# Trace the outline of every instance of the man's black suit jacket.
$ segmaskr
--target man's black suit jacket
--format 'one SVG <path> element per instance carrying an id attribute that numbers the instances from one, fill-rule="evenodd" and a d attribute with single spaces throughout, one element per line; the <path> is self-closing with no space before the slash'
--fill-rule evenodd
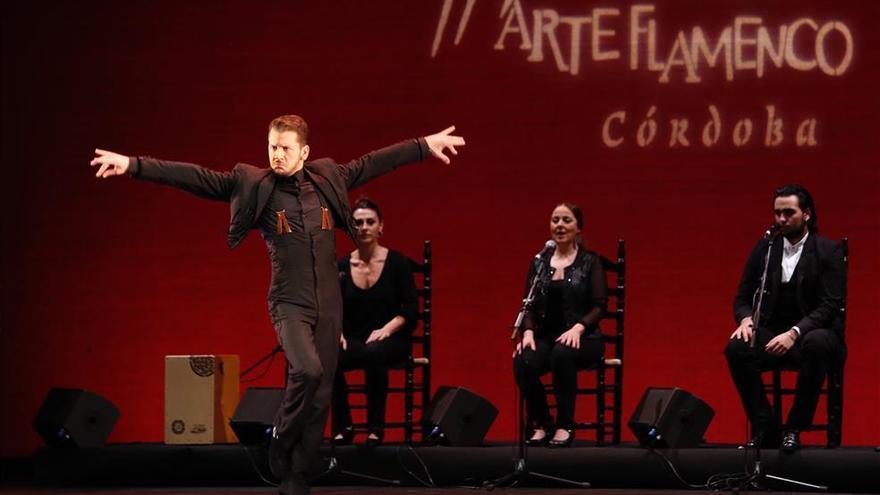
<path id="1" fill-rule="evenodd" d="M 167 161 L 146 157 L 132 157 L 128 174 L 138 178 L 176 187 L 207 199 L 230 201 L 230 224 L 227 241 L 230 250 L 237 247 L 256 223 L 273 189 L 275 176 L 272 170 L 239 163 L 230 172 L 219 172 L 189 163 Z M 340 165 L 327 158 L 306 162 L 304 168 L 333 214 L 335 225 L 342 226 L 351 239 L 356 237 L 348 199 L 348 191 L 363 184 L 404 164 L 420 161 L 428 156 L 429 150 L 423 137 L 406 141 L 374 151 L 348 163 Z"/>
<path id="2" fill-rule="evenodd" d="M 844 343 L 843 311 L 845 307 L 847 277 L 846 268 L 841 245 L 835 241 L 810 233 L 805 242 L 801 256 L 791 281 L 795 283 L 796 299 L 803 318 L 796 323 L 802 336 L 817 328 L 832 329 Z M 753 314 L 753 296 L 759 287 L 768 240 L 762 239 L 757 243 L 747 261 L 734 301 L 734 315 L 737 323 Z M 781 262 L 784 239 L 777 236 L 772 249 L 768 270 L 768 292 L 764 298 L 761 322 L 769 322 L 778 301 L 782 274 Z"/>

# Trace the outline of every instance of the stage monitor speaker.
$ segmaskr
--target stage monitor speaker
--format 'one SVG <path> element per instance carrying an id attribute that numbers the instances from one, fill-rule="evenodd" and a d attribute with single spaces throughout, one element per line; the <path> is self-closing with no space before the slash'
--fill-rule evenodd
<path id="1" fill-rule="evenodd" d="M 284 388 L 253 387 L 246 390 L 230 421 L 230 426 L 241 443 L 248 446 L 259 445 L 267 441 L 271 434 L 275 416 L 283 399 Z"/>
<path id="2" fill-rule="evenodd" d="M 491 425 L 497 416 L 498 410 L 487 400 L 463 387 L 455 387 L 443 386 L 438 388 L 433 399 L 425 412 L 423 423 L 429 426 L 436 426 L 451 446 L 480 446 Z"/>
<path id="3" fill-rule="evenodd" d="M 642 446 L 665 448 L 674 448 L 697 447 L 703 440 L 703 436 L 715 413 L 711 407 L 699 398 L 680 388 L 657 388 L 649 387 L 643 395 L 628 424 Z"/>
<path id="4" fill-rule="evenodd" d="M 81 389 L 58 388 L 52 387 L 32 424 L 47 446 L 90 447 L 102 447 L 106 441 L 119 417 L 119 409 L 106 399 L 94 393 Z"/>

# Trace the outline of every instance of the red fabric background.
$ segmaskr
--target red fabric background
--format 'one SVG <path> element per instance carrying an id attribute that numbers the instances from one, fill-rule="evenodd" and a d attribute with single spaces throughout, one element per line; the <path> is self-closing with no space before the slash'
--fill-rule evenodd
<path id="1" fill-rule="evenodd" d="M 450 168 L 435 161 L 410 167 L 362 188 L 384 207 L 387 245 L 418 257 L 422 239 L 432 239 L 435 252 L 435 384 L 463 385 L 490 399 L 502 411 L 489 436 L 494 440 L 514 437 L 509 327 L 517 311 L 527 262 L 548 237 L 548 215 L 558 200 L 575 201 L 585 210 L 589 246 L 611 256 L 618 236 L 629 243 L 625 419 L 647 386 L 680 386 L 704 399 L 718 411 L 706 437 L 713 442 L 736 442 L 745 436 L 743 416 L 720 351 L 733 328 L 730 303 L 748 250 L 772 220 L 770 194 L 782 182 L 802 182 L 813 191 L 824 236 L 851 238 L 844 444 L 880 444 L 880 367 L 876 358 L 880 317 L 880 169 L 878 163 L 878 7 L 872 2 L 736 2 L 656 1 L 659 58 L 665 61 L 678 30 L 700 25 L 712 40 L 739 15 L 757 15 L 771 31 L 802 17 L 846 23 L 854 35 L 853 65 L 841 77 L 770 66 L 763 78 L 744 70 L 725 82 L 722 68 L 702 68 L 703 83 L 686 85 L 678 68 L 669 84 L 658 83 L 658 72 L 628 70 L 628 2 L 604 2 L 621 9 L 621 17 L 608 23 L 618 38 L 606 41 L 623 52 L 621 61 L 592 62 L 587 25 L 579 75 L 558 72 L 549 51 L 544 62 L 529 62 L 513 36 L 502 50 L 492 50 L 503 25 L 501 1 L 478 1 L 460 45 L 451 43 L 465 1 L 456 1 L 437 57 L 430 51 L 443 1 L 419 2 L 130 2 L 14 3 L 3 7 L 3 114 L 2 389 L 1 456 L 25 455 L 41 443 L 29 425 L 50 386 L 84 387 L 108 397 L 123 411 L 110 441 L 161 441 L 163 410 L 163 355 L 232 352 L 249 365 L 276 344 L 264 303 L 270 268 L 261 241 L 255 233 L 234 253 L 226 250 L 227 205 L 202 201 L 173 190 L 123 179 L 97 181 L 87 165 L 94 147 L 195 162 L 224 171 L 239 161 L 265 164 L 265 126 L 276 114 L 299 113 L 310 122 L 312 154 L 345 160 L 397 140 L 431 133 L 453 123 L 469 142 Z M 601 143 L 602 122 L 615 110 L 627 110 L 624 145 L 611 150 Z M 767 105 L 774 105 L 785 119 L 785 142 L 774 149 L 763 146 Z M 710 103 L 720 109 L 724 130 L 718 145 L 706 149 L 699 141 Z M 554 8 L 562 15 L 587 15 L 596 4 L 520 1 L 531 25 L 533 8 Z M 651 105 L 657 105 L 658 139 L 648 148 L 637 147 L 637 128 Z M 809 116 L 818 119 L 818 146 L 803 148 L 794 145 L 794 126 Z M 689 117 L 691 147 L 668 147 L 670 118 Z M 731 144 L 730 129 L 743 116 L 755 120 L 754 138 L 741 149 Z M 277 363 L 259 385 L 278 385 L 282 372 Z M 340 236 L 339 255 L 352 245 Z"/>

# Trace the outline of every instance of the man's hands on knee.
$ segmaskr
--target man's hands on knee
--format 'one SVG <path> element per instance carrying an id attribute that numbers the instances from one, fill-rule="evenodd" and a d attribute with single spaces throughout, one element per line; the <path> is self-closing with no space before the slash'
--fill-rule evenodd
<path id="1" fill-rule="evenodd" d="M 731 334 L 730 339 L 734 339 L 737 338 L 742 340 L 747 343 L 753 338 L 754 334 L 753 322 L 751 317 L 745 317 L 740 323 L 736 330 Z"/>
<path id="2" fill-rule="evenodd" d="M 795 330 L 790 330 L 778 335 L 771 340 L 765 347 L 765 351 L 772 355 L 779 356 L 783 355 L 793 347 L 797 339 Z"/>

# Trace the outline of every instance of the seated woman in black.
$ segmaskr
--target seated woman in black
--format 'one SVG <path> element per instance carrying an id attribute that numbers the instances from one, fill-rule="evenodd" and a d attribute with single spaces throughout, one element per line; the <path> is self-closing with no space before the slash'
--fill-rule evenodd
<path id="1" fill-rule="evenodd" d="M 403 255 L 380 245 L 379 240 L 383 232 L 382 214 L 378 206 L 368 198 L 361 198 L 355 203 L 353 215 L 357 230 L 357 249 L 339 262 L 340 280 L 343 299 L 343 331 L 338 368 L 335 376 L 332 411 L 334 438 L 337 444 L 350 444 L 354 434 L 344 371 L 355 369 L 365 369 L 365 377 L 368 433 L 366 445 L 378 445 L 382 443 L 388 382 L 388 367 L 407 358 L 409 338 L 416 323 L 418 308 L 416 289 L 408 259 Z"/>
<path id="2" fill-rule="evenodd" d="M 583 213 L 575 204 L 561 203 L 553 210 L 550 221 L 550 233 L 557 246 L 551 258 L 536 258 L 530 266 L 526 284 L 526 295 L 540 263 L 548 264 L 537 282 L 534 301 L 523 322 L 522 347 L 518 344 L 514 354 L 514 370 L 520 392 L 525 399 L 529 426 L 533 433 L 527 443 L 534 445 L 547 443 L 552 447 L 568 447 L 573 442 L 574 412 L 578 370 L 595 364 L 603 357 L 604 343 L 597 327 L 607 305 L 607 288 L 605 274 L 598 255 L 585 249 L 579 237 L 583 224 Z M 555 425 L 551 417 L 540 376 L 552 370 L 557 409 Z"/>

